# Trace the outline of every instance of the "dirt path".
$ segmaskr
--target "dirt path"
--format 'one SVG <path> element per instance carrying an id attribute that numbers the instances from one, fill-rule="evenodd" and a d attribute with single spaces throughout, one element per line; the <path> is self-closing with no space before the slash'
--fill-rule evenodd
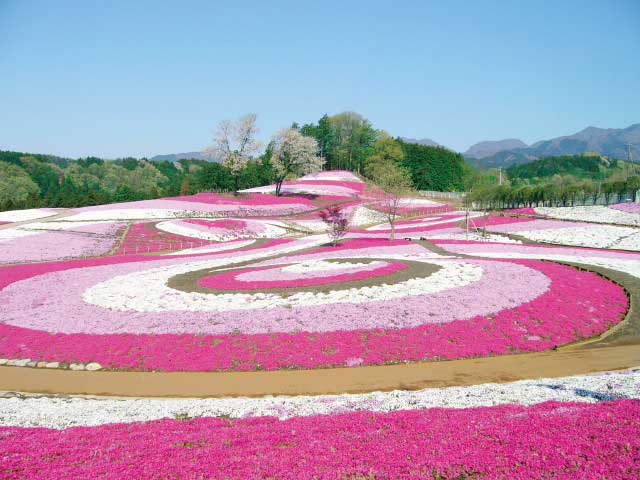
<path id="1" fill-rule="evenodd" d="M 255 372 L 93 372 L 10 367 L 0 367 L 0 390 L 29 392 L 33 393 L 168 397 L 203 397 L 319 394 L 356 393 L 402 389 L 417 389 L 493 382 L 498 383 L 543 377 L 555 377 L 634 367 L 640 365 L 640 340 L 624 345 L 586 348 L 576 347 L 537 353 L 438 362 L 349 368 Z"/>

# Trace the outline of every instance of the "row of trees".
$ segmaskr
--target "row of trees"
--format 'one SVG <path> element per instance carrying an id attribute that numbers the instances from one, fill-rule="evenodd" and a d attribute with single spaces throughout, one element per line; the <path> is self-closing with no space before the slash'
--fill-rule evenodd
<path id="1" fill-rule="evenodd" d="M 637 196 L 640 189 L 640 176 L 634 175 L 625 180 L 598 182 L 591 180 L 577 181 L 571 177 L 564 178 L 560 177 L 547 182 L 534 185 L 502 185 L 477 188 L 469 192 L 466 197 L 466 202 L 476 208 L 486 209 L 493 208 L 514 208 L 521 207 L 556 206 L 594 205 L 601 201 L 608 204 L 620 201 L 628 196 L 632 197 L 633 201 L 637 201 Z"/>

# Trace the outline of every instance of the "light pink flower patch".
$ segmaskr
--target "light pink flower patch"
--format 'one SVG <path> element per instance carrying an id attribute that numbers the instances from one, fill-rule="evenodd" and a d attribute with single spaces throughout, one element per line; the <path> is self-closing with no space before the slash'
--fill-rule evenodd
<path id="1" fill-rule="evenodd" d="M 9 240 L 0 241 L 0 263 L 9 263 L 47 261 L 88 256 L 95 256 L 107 254 L 111 248 L 115 246 L 117 239 L 116 231 L 122 227 L 121 223 L 104 222 L 87 225 L 83 223 L 76 226 L 72 225 L 64 230 L 55 229 L 30 232 L 27 236 L 22 236 Z"/>
<path id="2" fill-rule="evenodd" d="M 623 203 L 619 204 L 614 204 L 609 206 L 609 208 L 629 213 L 636 214 L 640 215 L 640 203 Z"/>

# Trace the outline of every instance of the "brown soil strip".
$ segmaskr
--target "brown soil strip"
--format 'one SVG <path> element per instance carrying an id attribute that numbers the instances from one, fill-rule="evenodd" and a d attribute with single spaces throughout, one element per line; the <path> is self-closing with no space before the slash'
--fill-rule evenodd
<path id="1" fill-rule="evenodd" d="M 357 393 L 398 389 L 412 390 L 433 387 L 477 384 L 491 382 L 498 383 L 542 377 L 555 377 L 634 367 L 640 365 L 640 341 L 633 344 L 585 349 L 579 348 L 536 353 L 438 362 L 347 368 L 259 372 L 168 372 L 164 373 L 146 372 L 91 372 L 11 367 L 0 367 L 0 391 L 18 391 L 34 393 L 125 396 L 178 397 L 208 397 Z"/>

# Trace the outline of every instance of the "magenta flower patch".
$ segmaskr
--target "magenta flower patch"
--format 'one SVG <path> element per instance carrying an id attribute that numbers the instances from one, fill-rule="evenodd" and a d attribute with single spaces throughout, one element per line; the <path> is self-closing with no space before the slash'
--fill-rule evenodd
<path id="1" fill-rule="evenodd" d="M 388 478 L 427 479 L 480 478 L 490 480 L 547 478 L 597 480 L 604 479 L 619 480 L 640 478 L 640 403 L 636 400 L 616 400 L 597 404 L 552 401 L 528 407 L 513 405 L 460 409 L 437 408 L 379 413 L 367 411 L 293 418 L 286 420 L 264 417 L 231 420 L 211 417 L 183 420 L 165 419 L 153 421 L 70 428 L 61 431 L 43 428 L 0 427 L 0 476 L 8 480 L 29 478 L 53 480 L 75 478 L 123 479 L 198 478 L 251 479 L 255 478 L 300 479 Z"/>

